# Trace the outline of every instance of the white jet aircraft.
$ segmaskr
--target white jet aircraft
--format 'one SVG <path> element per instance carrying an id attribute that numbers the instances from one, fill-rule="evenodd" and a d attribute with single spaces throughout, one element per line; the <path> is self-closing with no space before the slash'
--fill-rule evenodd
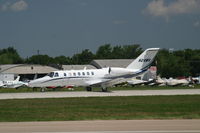
<path id="1" fill-rule="evenodd" d="M 3 81 L 3 83 L 2 87 L 7 88 L 17 88 L 21 86 L 26 85 L 26 86 L 29 84 L 21 81 L 19 81 L 20 77 L 19 75 L 14 81 Z"/>
<path id="2" fill-rule="evenodd" d="M 147 49 L 137 58 L 130 64 L 125 68 L 111 67 L 104 68 L 100 69 L 92 69 L 86 70 L 88 69 L 78 70 L 67 70 L 57 71 L 51 72 L 45 76 L 41 78 L 30 81 L 28 85 L 30 87 L 38 87 L 45 88 L 51 86 L 59 87 L 78 86 L 86 87 L 86 91 L 91 91 L 93 86 L 101 86 L 102 90 L 103 91 L 107 91 L 107 87 L 109 87 L 109 86 L 117 81 L 122 80 L 136 76 L 146 71 L 150 66 L 159 50 L 159 48 L 150 48 L 148 49 Z"/>
<path id="3" fill-rule="evenodd" d="M 0 87 L 3 87 L 4 86 L 3 81 L 0 81 Z"/>

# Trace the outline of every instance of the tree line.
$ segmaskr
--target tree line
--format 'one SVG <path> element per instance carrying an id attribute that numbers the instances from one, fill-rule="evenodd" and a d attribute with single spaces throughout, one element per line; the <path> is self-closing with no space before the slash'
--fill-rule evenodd
<path id="1" fill-rule="evenodd" d="M 51 57 L 47 55 L 44 55 L 40 54 L 34 55 L 25 59 L 21 57 L 20 56 L 15 48 L 11 47 L 6 48 L 4 49 L 0 49 L 0 64 L 32 64 L 51 65 L 55 64 L 60 65 L 84 64 L 89 64 L 92 60 L 97 59 L 133 59 L 140 55 L 143 51 L 139 44 L 127 45 L 123 45 L 113 46 L 110 44 L 106 44 L 101 46 L 97 49 L 96 53 L 91 52 L 89 49 L 82 50 L 80 53 L 75 54 L 71 57 L 67 57 L 63 55 L 55 57 Z M 159 74 L 163 77 L 173 77 L 186 76 L 184 77 L 193 76 L 199 76 L 200 74 L 200 49 L 187 49 L 174 51 L 170 51 L 166 49 L 161 49 L 155 59 L 154 63 L 157 67 L 158 73 Z"/>

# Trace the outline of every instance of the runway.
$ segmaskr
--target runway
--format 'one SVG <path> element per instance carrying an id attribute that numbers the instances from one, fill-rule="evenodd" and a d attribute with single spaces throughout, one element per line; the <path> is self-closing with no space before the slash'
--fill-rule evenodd
<path id="1" fill-rule="evenodd" d="M 73 132 L 74 133 L 87 133 L 85 132 L 94 133 L 195 133 L 200 132 L 200 120 L 102 120 L 100 121 L 74 121 L 52 122 L 6 122 L 0 123 L 0 132 L 5 133 L 48 133 L 46 132 L 55 133 L 65 133 L 63 132 L 69 133 Z"/>
<path id="2" fill-rule="evenodd" d="M 57 98 L 76 97 L 97 97 L 116 96 L 148 96 L 167 95 L 200 95 L 200 89 L 177 89 L 173 90 L 127 90 L 121 91 L 103 92 L 88 92 L 84 91 L 70 92 L 41 92 L 17 93 L 1 93 L 0 95 L 0 99 L 20 99 L 39 98 Z"/>

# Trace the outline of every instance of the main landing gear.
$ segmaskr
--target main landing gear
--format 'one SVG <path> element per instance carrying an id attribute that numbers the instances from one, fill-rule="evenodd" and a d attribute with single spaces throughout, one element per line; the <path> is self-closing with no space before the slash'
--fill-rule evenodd
<path id="1" fill-rule="evenodd" d="M 87 87 L 86 88 L 87 91 L 92 91 L 92 87 L 89 86 Z"/>
<path id="2" fill-rule="evenodd" d="M 107 87 L 101 87 L 102 92 L 107 92 L 108 91 Z M 87 87 L 86 88 L 87 91 L 92 91 L 92 87 L 89 86 Z"/>
<path id="3" fill-rule="evenodd" d="M 101 90 L 102 88 L 102 92 L 107 92 L 108 91 L 107 87 L 102 87 Z"/>

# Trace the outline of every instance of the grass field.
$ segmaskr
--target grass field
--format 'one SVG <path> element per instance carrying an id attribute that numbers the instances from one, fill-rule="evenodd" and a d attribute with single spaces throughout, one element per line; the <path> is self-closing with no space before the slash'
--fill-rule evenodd
<path id="1" fill-rule="evenodd" d="M 102 97 L 80 98 L 40 99 L 36 99 L 14 100 L 0 100 L 0 121 L 55 121 L 78 120 L 97 120 L 120 119 L 200 119 L 200 95 L 184 95 L 182 96 L 153 96 L 121 97 Z"/>
<path id="2" fill-rule="evenodd" d="M 169 86 L 133 86 L 135 87 L 130 86 L 120 87 L 116 87 L 108 88 L 109 91 L 120 90 L 154 90 L 171 89 L 196 89 L 194 88 L 199 89 L 200 87 L 200 85 L 194 85 L 194 87 L 184 86 L 173 86 L 175 87 Z M 7 93 L 11 92 L 15 93 L 20 92 L 37 92 L 42 90 L 39 88 L 38 88 L 33 91 L 33 89 L 32 88 L 24 87 L 23 87 L 21 88 L 16 89 L 12 88 L 0 88 L 0 93 Z M 69 90 L 66 88 L 58 88 L 54 90 L 52 89 L 46 89 L 46 91 L 71 91 L 73 90 Z M 77 87 L 72 91 L 85 91 L 85 88 L 83 87 Z M 93 88 L 93 91 L 101 91 L 101 88 L 95 88 L 97 87 Z"/>

